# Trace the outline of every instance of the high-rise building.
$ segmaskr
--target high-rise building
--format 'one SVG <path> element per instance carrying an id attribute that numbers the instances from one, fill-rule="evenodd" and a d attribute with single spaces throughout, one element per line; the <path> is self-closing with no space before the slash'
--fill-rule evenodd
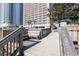
<path id="1" fill-rule="evenodd" d="M 23 6 L 23 26 L 28 27 L 29 23 L 28 25 L 29 20 L 30 22 L 33 27 L 44 28 L 50 28 L 50 17 L 47 15 L 49 15 L 49 11 L 48 11 L 50 7 L 50 4 L 48 3 L 24 3 Z"/>
<path id="2" fill-rule="evenodd" d="M 13 3 L 13 8 L 12 12 L 13 10 L 12 14 L 13 12 L 13 18 L 12 16 L 13 20 L 13 25 L 22 25 L 23 17 L 23 8 L 22 3 Z"/>
<path id="3" fill-rule="evenodd" d="M 0 27 L 6 26 L 10 25 L 9 18 L 9 4 L 7 3 L 0 3 Z"/>
<path id="4" fill-rule="evenodd" d="M 23 7 L 21 3 L 0 3 L 0 27 L 2 27 L 14 25 L 22 25 L 23 17 Z"/>
<path id="5" fill-rule="evenodd" d="M 16 25 L 14 26 L 18 25 L 22 25 L 22 20 L 23 22 L 22 18 L 23 20 L 23 10 L 22 12 L 23 7 L 21 3 L 10 3 L 9 6 L 9 18 L 11 21 L 10 20 L 11 25 Z"/>

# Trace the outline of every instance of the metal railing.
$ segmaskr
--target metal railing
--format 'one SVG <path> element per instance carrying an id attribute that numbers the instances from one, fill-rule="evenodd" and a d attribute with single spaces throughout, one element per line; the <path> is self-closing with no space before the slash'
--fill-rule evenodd
<path id="1" fill-rule="evenodd" d="M 60 55 L 67 56 L 77 56 L 77 53 L 74 45 L 72 39 L 69 34 L 66 28 L 62 27 L 59 29 L 59 33 L 60 45 Z"/>
<path id="2" fill-rule="evenodd" d="M 49 28 L 45 28 L 47 29 L 41 29 L 40 33 L 40 37 L 41 39 L 47 36 L 51 31 L 51 29 Z"/>
<path id="3" fill-rule="evenodd" d="M 12 55 L 16 55 L 21 52 L 22 47 L 23 43 L 23 34 L 25 30 L 25 28 L 23 27 L 21 27 L 17 29 L 4 37 L 3 38 L 0 42 L 0 56 L 7 56 L 10 55 L 8 56 Z"/>

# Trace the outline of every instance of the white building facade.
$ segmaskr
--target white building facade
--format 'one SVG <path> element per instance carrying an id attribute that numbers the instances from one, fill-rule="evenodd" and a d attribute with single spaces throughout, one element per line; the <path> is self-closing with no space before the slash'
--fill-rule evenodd
<path id="1" fill-rule="evenodd" d="M 23 4 L 23 26 L 27 27 L 30 26 L 28 23 L 29 20 L 32 22 L 30 23 L 32 27 L 45 28 L 50 28 L 50 19 L 48 15 L 49 11 L 48 10 L 50 7 L 51 6 L 47 3 L 27 3 Z"/>

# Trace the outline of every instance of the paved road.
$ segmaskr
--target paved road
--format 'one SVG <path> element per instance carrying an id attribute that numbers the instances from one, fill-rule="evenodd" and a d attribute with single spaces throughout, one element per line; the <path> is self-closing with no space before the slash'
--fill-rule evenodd
<path id="1" fill-rule="evenodd" d="M 59 56 L 60 55 L 59 50 L 59 39 L 58 32 L 54 32 L 52 31 L 49 35 L 41 40 L 40 41 L 42 42 L 40 42 L 34 46 L 33 46 L 30 48 L 24 51 L 25 55 L 28 56 Z M 26 46 L 26 42 L 24 42 L 25 47 Z"/>

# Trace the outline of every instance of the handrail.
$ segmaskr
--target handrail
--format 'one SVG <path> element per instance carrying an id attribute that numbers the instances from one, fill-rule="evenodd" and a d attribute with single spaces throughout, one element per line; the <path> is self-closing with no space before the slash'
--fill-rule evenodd
<path id="1" fill-rule="evenodd" d="M 3 38 L 0 42 L 0 55 L 4 56 L 8 55 L 6 56 L 11 55 L 16 55 L 18 51 L 20 52 L 22 48 L 23 42 L 23 34 L 25 30 L 25 28 L 23 27 L 21 27 L 17 29 L 4 37 Z"/>
<path id="2" fill-rule="evenodd" d="M 61 55 L 68 56 L 77 56 L 77 53 L 74 45 L 73 44 L 72 38 L 70 36 L 66 28 L 62 27 L 59 29 L 59 33 L 60 43 L 60 51 Z"/>

